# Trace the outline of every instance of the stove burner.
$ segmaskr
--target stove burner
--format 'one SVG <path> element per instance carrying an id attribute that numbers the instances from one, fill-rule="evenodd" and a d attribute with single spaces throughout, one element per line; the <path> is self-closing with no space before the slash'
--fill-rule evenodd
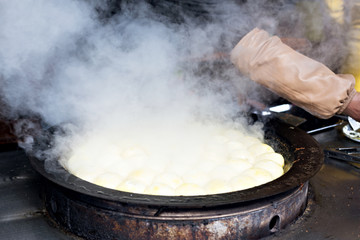
<path id="1" fill-rule="evenodd" d="M 46 186 L 45 203 L 50 216 L 69 231 L 87 239 L 215 239 L 255 239 L 267 236 L 283 228 L 301 214 L 306 208 L 308 188 L 308 183 L 280 195 L 256 201 L 239 204 L 208 208 L 190 208 L 182 207 L 174 208 L 127 204 L 125 203 L 86 198 L 65 190 L 48 180 Z"/>
<path id="2" fill-rule="evenodd" d="M 221 194 L 193 196 L 160 196 L 130 193 L 118 191 L 101 187 L 82 180 L 67 172 L 56 159 L 38 159 L 30 156 L 31 165 L 45 178 L 44 199 L 46 208 L 52 218 L 65 229 L 88 239 L 169 239 L 173 238 L 188 239 L 228 239 L 257 238 L 266 236 L 282 228 L 292 221 L 304 211 L 307 201 L 308 181 L 320 168 L 323 162 L 323 153 L 319 145 L 312 137 L 301 130 L 290 125 L 277 121 L 269 121 L 265 127 L 266 141 L 278 152 L 284 156 L 290 169 L 282 176 L 269 183 L 245 190 Z M 45 169 L 45 165 L 53 167 Z M 42 143 L 38 146 L 47 146 Z"/>

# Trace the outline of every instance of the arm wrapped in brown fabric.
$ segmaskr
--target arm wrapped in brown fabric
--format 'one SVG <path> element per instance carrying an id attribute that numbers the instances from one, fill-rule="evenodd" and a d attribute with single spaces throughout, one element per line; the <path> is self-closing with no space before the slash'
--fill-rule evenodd
<path id="1" fill-rule="evenodd" d="M 324 65 L 297 52 L 288 46 L 281 42 L 279 38 L 275 36 L 270 37 L 268 33 L 262 30 L 256 28 L 243 37 L 231 52 L 231 60 L 239 69 L 244 74 L 248 76 L 254 81 L 261 84 L 277 94 L 314 115 L 321 118 L 329 118 L 335 114 L 341 114 L 357 92 L 354 88 L 355 80 L 352 75 L 337 75 Z"/>

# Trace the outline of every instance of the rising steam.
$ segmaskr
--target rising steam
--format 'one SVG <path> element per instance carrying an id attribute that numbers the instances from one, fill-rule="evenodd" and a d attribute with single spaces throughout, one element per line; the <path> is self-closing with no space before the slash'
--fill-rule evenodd
<path id="1" fill-rule="evenodd" d="M 198 13 L 190 14 L 182 8 L 170 9 L 176 5 L 170 1 L 165 1 L 156 5 L 145 2 L 134 4 L 116 4 L 110 1 L 97 1 L 65 0 L 61 1 L 26 0 L 22 1 L 0 1 L 0 94 L 8 110 L 5 116 L 15 119 L 23 116 L 40 118 L 47 126 L 61 126 L 71 136 L 82 136 L 90 130 L 121 134 L 122 130 L 131 127 L 161 127 L 176 128 L 189 121 L 213 121 L 231 123 L 246 108 L 237 101 L 240 94 L 244 99 L 250 92 L 254 99 L 261 89 L 237 73 L 226 59 L 216 59 L 216 53 L 228 53 L 240 38 L 254 27 L 261 27 L 272 33 L 278 33 L 276 29 L 284 29 L 282 20 L 288 15 L 293 20 L 282 34 L 294 34 L 289 30 L 296 26 L 298 31 L 294 36 L 299 37 L 299 33 L 304 32 L 304 28 L 301 24 L 301 15 L 294 20 L 294 11 L 299 12 L 293 3 L 271 5 L 258 1 L 213 1 L 208 5 L 204 3 L 200 12 L 205 14 L 199 18 Z M 29 133 L 22 121 L 21 128 L 17 129 L 19 134 Z M 61 142 L 71 142 L 68 138 L 61 137 Z M 31 137 L 28 143 L 32 143 Z"/>

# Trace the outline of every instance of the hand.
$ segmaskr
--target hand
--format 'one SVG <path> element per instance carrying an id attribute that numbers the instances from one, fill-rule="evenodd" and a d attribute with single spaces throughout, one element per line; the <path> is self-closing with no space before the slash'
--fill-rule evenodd
<path id="1" fill-rule="evenodd" d="M 355 96 L 352 99 L 346 108 L 343 112 L 343 114 L 347 115 L 360 122 L 360 92 L 356 92 Z"/>

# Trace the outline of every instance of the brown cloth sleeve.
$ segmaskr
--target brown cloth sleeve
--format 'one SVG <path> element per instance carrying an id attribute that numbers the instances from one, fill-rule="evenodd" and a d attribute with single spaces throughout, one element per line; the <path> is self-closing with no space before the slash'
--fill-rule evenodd
<path id="1" fill-rule="evenodd" d="M 342 113 L 356 93 L 354 88 L 355 80 L 352 75 L 337 75 L 324 65 L 297 52 L 285 44 L 276 36 L 270 37 L 266 31 L 255 28 L 240 40 L 231 53 L 231 60 L 239 69 L 244 74 L 248 76 L 254 81 L 264 86 L 284 98 L 314 115 L 320 118 L 329 118 L 336 114 Z"/>

